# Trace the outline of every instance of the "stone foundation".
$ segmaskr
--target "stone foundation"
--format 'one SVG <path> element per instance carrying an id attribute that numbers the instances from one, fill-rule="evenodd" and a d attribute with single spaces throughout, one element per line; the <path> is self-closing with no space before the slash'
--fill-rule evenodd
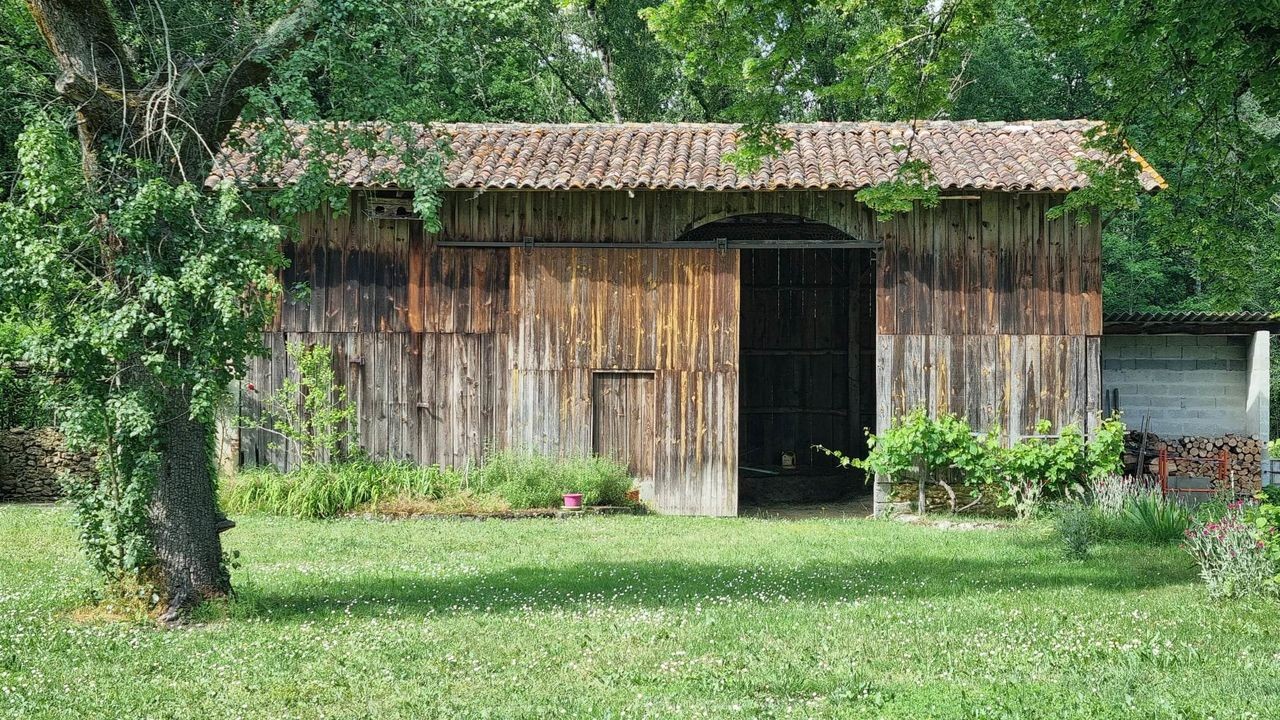
<path id="1" fill-rule="evenodd" d="M 0 502 L 31 502 L 56 500 L 62 495 L 60 479 L 63 472 L 86 474 L 93 472 L 92 458 L 67 450 L 62 437 L 56 430 L 46 428 L 34 429 L 12 428 L 0 431 Z"/>

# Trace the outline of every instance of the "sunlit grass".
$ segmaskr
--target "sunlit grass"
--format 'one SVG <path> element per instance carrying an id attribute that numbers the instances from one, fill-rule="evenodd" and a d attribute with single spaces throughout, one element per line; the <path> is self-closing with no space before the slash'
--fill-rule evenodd
<path id="1" fill-rule="evenodd" d="M 941 530 L 879 521 L 770 521 L 628 516 L 516 521 L 309 521 L 242 516 L 225 540 L 242 555 L 238 601 L 203 612 L 199 626 L 174 632 L 121 622 L 79 622 L 70 616 L 91 585 L 63 510 L 0 506 L 0 713 L 20 717 L 883 717 L 922 718 L 1268 717 L 1280 703 L 1280 615 L 1276 608 L 1247 603 L 1216 605 L 1207 600 L 1188 559 L 1177 548 L 1105 543 L 1086 561 L 1066 561 L 1046 527 L 1030 526 L 994 531 Z"/>

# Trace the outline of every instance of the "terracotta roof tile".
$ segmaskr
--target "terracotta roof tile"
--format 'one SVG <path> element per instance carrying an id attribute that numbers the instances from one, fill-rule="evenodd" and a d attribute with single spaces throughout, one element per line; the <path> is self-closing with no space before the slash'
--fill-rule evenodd
<path id="1" fill-rule="evenodd" d="M 1101 158 L 1097 150 L 1084 150 L 1087 132 L 1101 125 L 1093 120 L 1016 122 L 933 121 L 917 123 L 822 123 L 781 125 L 782 134 L 792 141 L 789 148 L 765 160 L 758 171 L 743 176 L 724 156 L 736 149 L 737 126 L 726 124 L 443 124 L 414 126 L 422 148 L 442 136 L 452 149 L 445 171 L 449 186 L 455 189 L 546 189 L 727 190 L 800 189 L 856 189 L 893 179 L 906 154 L 902 146 L 913 142 L 913 155 L 927 161 L 942 189 L 1068 191 L 1081 188 L 1089 182 L 1077 163 L 1084 158 Z M 329 159 L 332 181 L 345 186 L 383 186 L 402 165 L 396 157 L 369 158 L 365 150 L 350 149 Z M 208 181 L 212 185 L 225 178 L 269 186 L 295 182 L 303 169 L 296 160 L 256 178 L 253 159 L 248 151 L 223 150 Z M 1148 192 L 1163 186 L 1163 179 L 1134 151 L 1129 154 L 1142 165 L 1141 184 Z M 288 122 L 296 147 L 302 148 L 315 125 Z M 368 129 L 385 133 L 385 125 L 365 124 Z M 243 146 L 253 147 L 252 131 Z"/>

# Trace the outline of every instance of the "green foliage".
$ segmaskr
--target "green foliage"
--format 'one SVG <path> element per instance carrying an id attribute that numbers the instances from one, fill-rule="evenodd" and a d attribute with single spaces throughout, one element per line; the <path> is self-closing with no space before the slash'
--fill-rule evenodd
<path id="1" fill-rule="evenodd" d="M 596 456 L 578 456 L 556 457 L 519 450 L 505 450 L 490 453 L 469 481 L 472 490 L 500 495 L 515 508 L 555 507 L 561 504 L 563 493 L 582 493 L 584 505 L 625 505 L 625 495 L 633 482 L 626 468 L 612 459 Z"/>
<path id="2" fill-rule="evenodd" d="M 132 178 L 106 187 L 89 186 L 81 172 L 78 148 L 62 127 L 44 120 L 28 127 L 18 142 L 20 173 L 13 198 L 0 206 L 0 300 L 10 307 L 23 307 L 26 320 L 42 332 L 24 351 L 40 377 L 59 377 L 46 394 L 74 448 L 92 448 L 101 459 L 97 478 L 68 489 L 79 509 L 82 532 L 92 563 L 111 578 L 140 573 L 148 562 L 145 505 L 160 464 L 159 425 L 174 412 L 187 412 L 210 424 L 227 386 L 245 373 L 246 357 L 259 349 L 258 334 L 272 313 L 282 231 L 269 221 L 255 218 L 235 188 L 224 186 L 210 193 L 191 183 L 171 184 L 141 167 Z"/>
<path id="3" fill-rule="evenodd" d="M 1076 426 L 1063 427 L 1055 438 L 1040 437 L 1052 430 L 1046 420 L 1037 424 L 1037 436 L 1021 438 L 1007 447 L 1001 444 L 999 427 L 991 427 L 984 433 L 974 432 L 967 423 L 949 412 L 932 419 L 922 408 L 894 419 L 884 433 L 868 436 L 868 456 L 864 459 L 850 458 L 837 451 L 817 448 L 836 458 L 843 467 L 854 467 L 892 479 L 912 474 L 933 479 L 950 470 L 958 473 L 965 484 L 979 490 L 994 489 L 998 506 L 1011 508 L 1021 518 L 1032 516 L 1046 495 L 1080 495 L 1086 482 L 1114 471 L 1119 466 L 1124 428 L 1117 418 L 1102 420 L 1094 438 L 1087 441 Z"/>
<path id="4" fill-rule="evenodd" d="M 1082 560 L 1088 557 L 1093 546 L 1098 541 L 1100 524 L 1097 511 L 1087 503 L 1077 499 L 1061 503 L 1055 507 L 1053 515 L 1055 527 L 1058 537 L 1062 540 L 1066 554 L 1071 559 Z"/>
<path id="5" fill-rule="evenodd" d="M 34 331 L 30 326 L 17 321 L 0 320 L 0 429 L 12 427 L 38 427 L 50 425 L 52 419 L 43 401 L 41 376 L 31 376 L 21 364 L 25 356 L 25 348 L 33 342 Z"/>
<path id="6" fill-rule="evenodd" d="M 1275 583 L 1280 584 L 1280 487 L 1273 485 L 1263 489 L 1256 497 L 1256 503 L 1246 514 L 1244 519 L 1251 527 L 1269 560 L 1274 564 L 1277 574 L 1274 578 Z"/>
<path id="7" fill-rule="evenodd" d="M 298 368 L 298 378 L 283 378 L 278 389 L 263 400 L 262 406 L 267 428 L 293 444 L 306 464 L 341 458 L 341 454 L 352 440 L 357 418 L 355 405 L 349 401 L 346 388 L 336 382 L 331 349 L 327 344 L 306 345 L 296 341 L 288 343 L 287 352 Z"/>
<path id="8" fill-rule="evenodd" d="M 1204 523 L 1217 522 L 1228 516 L 1236 499 L 1233 492 L 1229 490 L 1218 492 L 1192 509 L 1192 518 L 1195 523 Z"/>
<path id="9" fill-rule="evenodd" d="M 23 130 L 27 120 L 38 112 L 45 103 L 52 88 L 49 69 L 53 63 L 51 55 L 42 39 L 25 4 L 17 0 L 0 0 L 0 99 L 6 111 L 0 117 L 0 180 L 17 167 L 16 140 Z M 6 181 L 2 189 L 8 190 Z"/>
<path id="10" fill-rule="evenodd" d="M 1113 532 L 1121 538 L 1154 544 L 1169 543 L 1182 539 L 1191 523 L 1191 514 L 1187 507 L 1173 498 L 1166 497 L 1160 490 L 1153 489 L 1130 498 L 1116 517 L 1112 521 Z"/>
<path id="11" fill-rule="evenodd" d="M 1012 508 L 1018 517 L 1025 518 L 1034 515 L 1046 493 L 1070 494 L 1081 490 L 1081 482 L 1090 475 L 1085 464 L 1086 456 L 1084 438 L 1076 426 L 1066 426 L 1056 438 L 1031 437 L 1019 440 L 1001 453 L 997 480 L 1000 491 L 997 497 L 997 505 Z M 1047 421 L 1039 421 L 1036 428 L 1038 436 L 1048 434 L 1051 428 Z"/>
<path id="12" fill-rule="evenodd" d="M 557 457 L 521 451 L 500 451 L 489 454 L 481 466 L 473 469 L 425 467 L 398 461 L 375 461 L 363 458 L 332 464 L 307 463 L 284 474 L 272 468 L 245 469 L 223 480 L 219 493 L 225 509 L 237 512 L 264 512 L 302 518 L 327 518 L 392 502 L 436 501 L 431 506 L 446 512 L 451 503 L 466 511 L 478 506 L 502 506 L 518 509 L 559 507 L 566 492 L 582 493 L 584 505 L 622 505 L 633 482 L 625 467 L 601 457 Z"/>
<path id="13" fill-rule="evenodd" d="M 302 518 L 328 518 L 394 498 L 409 497 L 438 499 L 459 492 L 464 482 L 461 473 L 435 466 L 426 467 L 398 461 L 375 461 L 361 458 L 340 463 L 324 464 L 305 464 L 286 474 L 272 468 L 245 469 L 223 480 L 220 487 L 220 500 L 226 510 L 236 512 L 264 512 Z"/>
<path id="14" fill-rule="evenodd" d="M 911 211 L 918 205 L 927 208 L 936 207 L 940 201 L 939 191 L 927 164 L 920 159 L 906 161 L 899 170 L 899 178 L 857 191 L 855 198 L 875 211 L 876 219 L 882 222 L 888 221 L 897 213 L 906 213 Z"/>
<path id="15" fill-rule="evenodd" d="M 96 477 L 67 475 L 62 478 L 63 489 L 75 512 L 75 523 L 82 549 L 90 564 L 106 581 L 106 587 L 113 591 L 140 586 L 152 565 L 154 554 L 151 544 L 147 508 L 159 460 L 156 452 L 143 452 L 137 457 L 131 457 L 129 448 L 120 448 L 116 455 L 99 461 L 99 465 L 115 462 L 119 467 L 100 467 Z"/>
<path id="16" fill-rule="evenodd" d="M 875 0 L 852 7 L 842 0 L 771 0 L 764 2 L 743 2 L 736 0 L 668 0 L 642 12 L 656 39 L 678 57 L 680 71 L 705 109 L 720 118 L 743 124 L 743 133 L 734 160 L 744 171 L 758 166 L 760 159 L 779 150 L 773 125 L 779 121 L 857 119 L 905 119 L 934 117 L 945 108 L 953 88 L 954 69 L 964 63 L 965 45 L 981 25 L 990 4 L 985 0 L 950 0 L 936 5 L 925 0 Z M 908 183 L 898 188 L 885 188 L 867 196 L 878 201 L 898 191 L 920 192 Z"/>
<path id="17" fill-rule="evenodd" d="M 1103 478 L 1119 474 L 1123 469 L 1122 459 L 1126 426 L 1119 418 L 1114 416 L 1102 420 L 1094 430 L 1092 437 L 1086 445 L 1085 463 L 1087 470 L 1087 480 L 1095 483 Z"/>
<path id="18" fill-rule="evenodd" d="M 816 448 L 837 459 L 843 467 L 855 467 L 870 473 L 894 478 L 917 471 L 931 475 L 952 468 L 973 472 L 972 462 L 984 456 L 978 444 L 974 442 L 968 425 L 953 414 L 944 414 L 935 419 L 920 408 L 899 418 L 895 418 L 885 433 L 868 436 L 869 455 L 864 459 L 847 457 L 838 451 Z"/>
<path id="19" fill-rule="evenodd" d="M 1275 3 L 1176 0 L 1138 5 L 1097 0 L 1040 0 L 1023 11 L 1034 32 L 1050 51 L 1044 62 L 1059 65 L 1062 79 L 1081 88 L 1094 106 L 1087 113 L 1111 122 L 1108 143 L 1131 142 L 1167 178 L 1169 188 L 1126 209 L 1124 198 L 1132 198 L 1131 186 L 1104 168 L 1094 168 L 1095 188 L 1086 192 L 1100 205 L 1118 210 L 1110 217 L 1127 222 L 1131 241 L 1154 246 L 1177 275 L 1184 271 L 1191 281 L 1184 292 L 1151 298 L 1164 308 L 1195 302 L 1216 309 L 1275 307 L 1280 236 L 1280 209 L 1273 203 L 1280 176 L 1280 140 L 1275 119 L 1280 115 L 1280 78 L 1274 59 L 1280 46 Z M 1146 276 L 1134 273 L 1119 283 L 1125 286 L 1147 282 Z M 1101 198 L 1104 193 L 1113 194 L 1116 204 Z"/>

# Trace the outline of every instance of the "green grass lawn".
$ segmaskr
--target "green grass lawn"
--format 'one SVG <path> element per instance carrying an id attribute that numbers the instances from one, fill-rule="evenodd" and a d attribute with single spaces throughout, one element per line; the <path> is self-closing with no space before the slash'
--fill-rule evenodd
<path id="1" fill-rule="evenodd" d="M 987 531 L 940 530 L 878 521 L 782 521 L 648 517 L 502 521 L 311 522 L 248 516 L 225 538 L 244 563 L 234 576 L 241 595 L 226 617 L 172 632 L 128 623 L 81 624 L 68 617 L 92 585 L 63 509 L 0 506 L 0 714 L 21 717 L 377 717 L 626 717 L 1269 718 L 1280 712 L 1280 614 L 1274 606 L 1208 603 L 1187 558 L 1175 547 L 1105 546 L 1086 562 L 1066 562 L 1043 526 Z"/>

